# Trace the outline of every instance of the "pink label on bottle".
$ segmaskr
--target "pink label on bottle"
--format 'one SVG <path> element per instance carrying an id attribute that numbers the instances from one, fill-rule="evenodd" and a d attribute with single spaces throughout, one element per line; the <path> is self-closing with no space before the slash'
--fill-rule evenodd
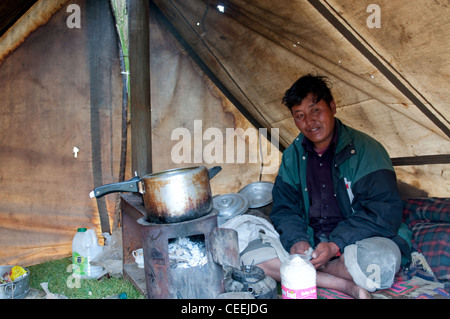
<path id="1" fill-rule="evenodd" d="M 311 288 L 297 289 L 291 289 L 287 288 L 283 285 L 281 285 L 282 291 L 282 299 L 317 299 L 317 295 L 316 286 L 310 287 Z"/>

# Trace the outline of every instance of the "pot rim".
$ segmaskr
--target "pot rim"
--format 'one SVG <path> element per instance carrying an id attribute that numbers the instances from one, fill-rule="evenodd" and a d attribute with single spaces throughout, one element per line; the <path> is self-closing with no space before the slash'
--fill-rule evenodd
<path id="1" fill-rule="evenodd" d="M 174 168 L 166 170 L 148 174 L 144 175 L 141 179 L 156 177 L 163 177 L 175 175 L 180 175 L 184 173 L 189 172 L 196 171 L 196 170 L 200 171 L 204 169 L 207 170 L 205 166 L 191 166 L 193 167 L 188 167 Z"/>

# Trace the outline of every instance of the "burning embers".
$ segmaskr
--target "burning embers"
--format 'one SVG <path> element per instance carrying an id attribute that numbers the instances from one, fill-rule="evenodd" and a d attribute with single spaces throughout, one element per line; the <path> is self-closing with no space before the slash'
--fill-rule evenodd
<path id="1" fill-rule="evenodd" d="M 211 250 L 212 246 L 213 232 L 217 227 L 217 219 L 218 211 L 213 209 L 209 214 L 192 220 L 176 223 L 159 224 L 150 222 L 144 217 L 138 220 L 142 233 L 144 253 L 144 264 L 148 299 L 196 299 L 215 298 L 224 291 L 223 274 L 223 268 L 214 261 Z"/>
<path id="2" fill-rule="evenodd" d="M 168 251 L 170 264 L 170 269 L 181 268 L 200 267 L 205 265 L 208 261 L 207 257 L 206 252 L 205 244 L 203 235 L 193 235 L 195 236 L 182 237 L 169 239 Z"/>

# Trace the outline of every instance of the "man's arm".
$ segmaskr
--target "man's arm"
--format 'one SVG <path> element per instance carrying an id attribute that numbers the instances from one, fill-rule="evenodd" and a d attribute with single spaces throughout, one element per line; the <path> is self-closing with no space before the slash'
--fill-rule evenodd
<path id="1" fill-rule="evenodd" d="M 402 201 L 398 191 L 395 173 L 387 169 L 382 169 L 371 173 L 365 176 L 355 183 L 352 188 L 354 196 L 352 207 L 354 211 L 348 218 L 338 224 L 334 231 L 330 235 L 330 241 L 334 242 L 341 250 L 348 245 L 365 238 L 376 236 L 391 238 L 396 235 L 401 222 L 402 214 Z"/>
<path id="2" fill-rule="evenodd" d="M 284 248 L 289 252 L 294 244 L 301 241 L 309 242 L 310 236 L 308 233 L 308 228 L 303 211 L 303 206 L 301 202 L 301 195 L 295 187 L 283 181 L 282 177 L 277 176 L 272 193 L 273 199 L 273 207 L 270 216 L 270 218 L 275 228 L 280 235 L 280 240 Z"/>

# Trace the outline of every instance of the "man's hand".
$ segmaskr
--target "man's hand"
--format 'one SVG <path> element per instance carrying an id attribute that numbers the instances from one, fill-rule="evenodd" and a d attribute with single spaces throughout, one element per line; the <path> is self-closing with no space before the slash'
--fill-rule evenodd
<path id="1" fill-rule="evenodd" d="M 323 266 L 340 251 L 338 247 L 335 243 L 331 242 L 322 242 L 318 244 L 316 248 L 311 255 L 311 259 L 310 261 L 316 269 L 317 269 Z"/>
<path id="2" fill-rule="evenodd" d="M 309 242 L 305 241 L 301 241 L 296 243 L 291 247 L 290 252 L 290 254 L 299 254 L 304 255 L 306 251 L 310 248 L 310 246 Z"/>

